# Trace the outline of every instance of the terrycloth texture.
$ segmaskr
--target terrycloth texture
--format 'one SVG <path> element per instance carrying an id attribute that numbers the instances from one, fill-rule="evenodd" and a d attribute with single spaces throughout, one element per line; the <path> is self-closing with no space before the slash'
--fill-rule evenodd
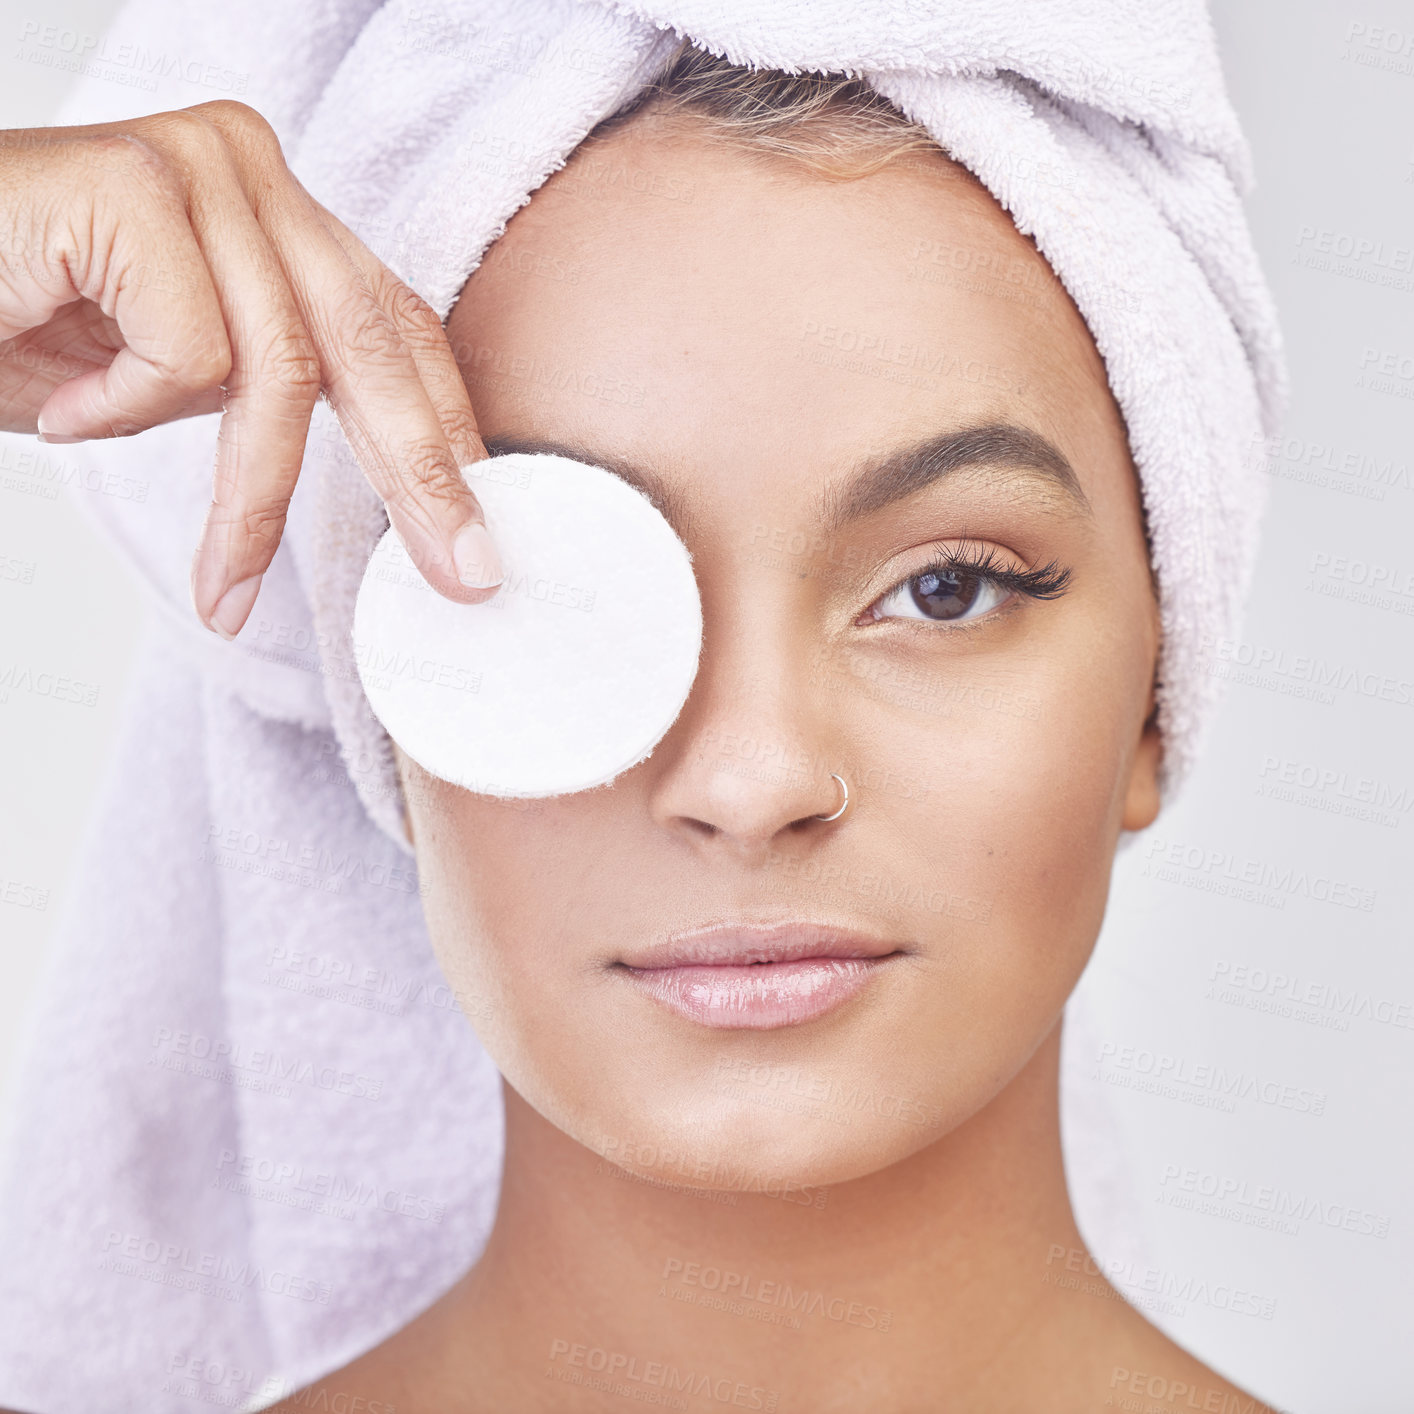
<path id="1" fill-rule="evenodd" d="M 204 418 L 108 446 L 34 449 L 36 474 L 64 480 L 91 466 L 142 492 L 89 492 L 83 499 L 151 586 L 162 609 L 31 1038 L 0 1196 L 0 1402 L 53 1413 L 201 1411 L 229 1393 L 256 1399 L 334 1368 L 406 1322 L 477 1256 L 496 1204 L 502 1120 L 494 1070 L 445 988 L 425 936 L 387 742 L 363 699 L 348 639 L 355 593 L 384 516 L 322 408 L 284 544 L 239 643 L 225 646 L 196 625 L 188 603 L 188 564 L 209 492 L 215 420 Z M 1196 0 L 949 4 L 695 0 L 649 7 L 574 0 L 418 0 L 417 5 L 260 0 L 233 7 L 139 0 L 108 33 L 106 53 L 130 55 L 83 80 L 62 121 L 86 123 L 239 95 L 273 121 L 300 178 L 443 313 L 503 224 L 587 132 L 661 69 L 680 31 L 738 61 L 858 73 L 928 127 L 991 188 L 1054 266 L 1092 328 L 1128 426 L 1150 519 L 1165 631 L 1161 716 L 1169 791 L 1189 764 L 1210 699 L 1203 640 L 1229 631 L 1250 570 L 1263 479 L 1243 458 L 1254 435 L 1273 432 L 1282 386 L 1275 325 L 1238 206 L 1246 153 L 1222 88 L 1208 20 Z M 1070 1040 L 1063 1088 L 1068 1170 L 1077 1208 L 1101 1252 L 1127 1246 L 1141 1219 L 1127 1208 L 1123 1148 Z M 160 74 L 151 91 L 121 80 Z"/>
<path id="2" fill-rule="evenodd" d="M 210 1408 L 213 1396 L 295 1388 L 306 1372 L 343 1362 L 404 1323 L 475 1260 L 495 1210 L 501 1149 L 499 1081 L 426 944 L 415 871 L 358 807 L 331 734 L 265 719 L 202 677 L 161 626 L 141 654 L 124 734 L 84 851 L 86 862 L 34 1017 L 0 1194 L 0 1405 L 41 1414 L 144 1414 Z"/>

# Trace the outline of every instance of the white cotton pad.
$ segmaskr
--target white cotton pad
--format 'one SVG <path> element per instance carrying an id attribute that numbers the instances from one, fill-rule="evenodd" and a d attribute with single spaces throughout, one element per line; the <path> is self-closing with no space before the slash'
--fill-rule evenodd
<path id="1" fill-rule="evenodd" d="M 610 472 L 557 455 L 508 454 L 463 469 L 480 502 L 506 574 L 493 599 L 477 605 L 454 604 L 427 586 L 393 530 L 383 535 L 365 571 L 356 602 L 353 636 L 357 668 L 371 708 L 394 741 L 426 771 L 473 792 L 504 797 L 548 797 L 601 786 L 647 757 L 678 716 L 696 675 L 702 637 L 701 605 L 689 552 L 646 496 Z"/>

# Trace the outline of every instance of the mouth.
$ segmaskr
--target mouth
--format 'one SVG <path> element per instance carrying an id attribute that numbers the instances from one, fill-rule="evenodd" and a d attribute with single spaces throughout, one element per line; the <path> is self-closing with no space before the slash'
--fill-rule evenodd
<path id="1" fill-rule="evenodd" d="M 904 945 L 844 928 L 800 922 L 763 925 L 718 924 L 681 933 L 618 960 L 613 967 L 650 998 L 688 1020 L 711 1028 L 764 1030 L 801 1024 L 826 1015 L 861 993 L 889 964 L 909 951 Z"/>

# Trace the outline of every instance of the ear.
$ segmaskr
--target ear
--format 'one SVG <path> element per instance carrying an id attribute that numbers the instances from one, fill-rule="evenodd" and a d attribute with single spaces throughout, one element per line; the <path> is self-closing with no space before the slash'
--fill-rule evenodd
<path id="1" fill-rule="evenodd" d="M 1148 703 L 1148 712 L 1142 726 L 1139 742 L 1131 766 L 1123 810 L 1122 825 L 1125 830 L 1136 831 L 1148 828 L 1157 816 L 1161 802 L 1158 780 L 1162 753 L 1162 740 L 1158 724 L 1158 712 L 1155 689 L 1151 684 Z"/>

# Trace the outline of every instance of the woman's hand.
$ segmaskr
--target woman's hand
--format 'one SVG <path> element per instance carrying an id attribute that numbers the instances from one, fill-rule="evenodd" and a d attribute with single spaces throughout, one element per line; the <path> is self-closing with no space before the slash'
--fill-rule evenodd
<path id="1" fill-rule="evenodd" d="M 470 603 L 486 598 L 502 574 L 481 511 L 457 468 L 487 455 L 455 360 L 436 315 L 292 177 L 271 125 L 246 104 L 223 100 L 110 125 L 0 132 L 0 429 L 37 432 L 48 443 L 127 435 L 176 418 L 221 410 L 212 504 L 192 569 L 192 601 L 205 624 L 229 638 L 244 624 L 280 538 L 301 464 L 313 406 L 323 393 L 414 561 L 428 582 L 449 598 Z"/>

